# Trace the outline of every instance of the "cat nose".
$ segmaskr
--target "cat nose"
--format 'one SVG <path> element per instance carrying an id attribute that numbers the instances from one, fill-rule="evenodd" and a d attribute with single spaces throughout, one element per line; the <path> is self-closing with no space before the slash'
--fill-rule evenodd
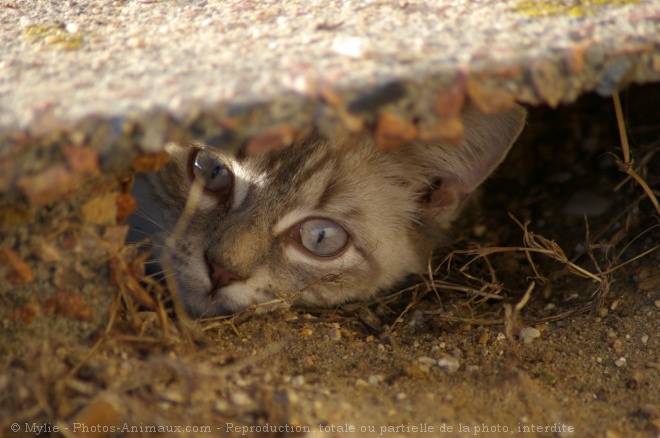
<path id="1" fill-rule="evenodd" d="M 214 288 L 225 287 L 237 281 L 242 280 L 239 276 L 233 273 L 216 263 L 209 261 L 210 277 L 212 283 Z"/>

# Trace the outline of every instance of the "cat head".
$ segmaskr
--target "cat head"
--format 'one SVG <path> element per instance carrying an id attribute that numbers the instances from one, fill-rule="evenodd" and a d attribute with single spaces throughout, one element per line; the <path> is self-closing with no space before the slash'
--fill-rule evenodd
<path id="1" fill-rule="evenodd" d="M 280 299 L 287 303 L 316 307 L 336 305 L 347 301 L 369 299 L 381 290 L 390 288 L 409 274 L 422 271 L 432 251 L 441 244 L 446 231 L 468 197 L 502 160 L 521 129 L 525 118 L 524 109 L 517 108 L 503 114 L 487 116 L 476 112 L 467 112 L 462 116 L 466 130 L 465 140 L 459 145 L 432 144 L 414 141 L 391 150 L 378 150 L 370 136 L 345 136 L 329 139 L 314 135 L 299 143 L 257 156 L 236 157 L 199 144 L 167 144 L 171 159 L 159 173 L 140 178 L 136 187 L 141 207 L 156 217 L 166 231 L 157 233 L 163 266 L 172 270 L 180 297 L 189 313 L 196 317 L 232 313 L 254 304 Z"/>

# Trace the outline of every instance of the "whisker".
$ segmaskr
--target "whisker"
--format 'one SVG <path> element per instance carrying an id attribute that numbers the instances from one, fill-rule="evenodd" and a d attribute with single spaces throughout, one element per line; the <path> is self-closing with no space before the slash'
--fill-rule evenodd
<path id="1" fill-rule="evenodd" d="M 156 244 L 149 242 L 145 242 L 144 240 L 138 241 L 128 240 L 124 243 L 128 244 L 137 245 L 147 246 L 151 248 L 160 248 L 158 249 L 166 248 L 166 245 L 160 244 Z"/>
<path id="2" fill-rule="evenodd" d="M 138 209 L 134 214 L 136 214 L 141 217 L 145 219 L 154 225 L 156 225 L 158 228 L 167 233 L 171 236 L 173 235 L 172 232 L 167 229 L 161 224 L 158 222 L 151 216 L 145 211 L 139 208 Z"/>
<path id="3" fill-rule="evenodd" d="M 142 279 L 151 278 L 164 274 L 165 272 L 166 271 L 162 270 L 144 276 Z"/>
<path id="4" fill-rule="evenodd" d="M 149 237 L 154 237 L 154 235 L 153 234 L 139 228 L 132 227 L 130 228 L 131 232 L 139 233 L 145 235 Z"/>
<path id="5" fill-rule="evenodd" d="M 165 273 L 165 271 L 159 271 L 161 272 L 154 273 L 141 278 L 140 281 L 144 281 L 148 279 L 155 280 L 159 281 L 157 282 L 162 282 L 171 277 L 175 275 L 175 273 L 171 272 L 170 272 L 166 275 L 162 275 L 162 277 L 157 279 L 153 277 L 157 277 L 157 276 Z"/>

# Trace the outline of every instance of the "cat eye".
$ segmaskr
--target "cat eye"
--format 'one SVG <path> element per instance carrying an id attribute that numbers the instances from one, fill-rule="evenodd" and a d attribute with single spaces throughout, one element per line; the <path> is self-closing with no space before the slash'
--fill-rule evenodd
<path id="1" fill-rule="evenodd" d="M 339 254 L 345 247 L 348 240 L 348 233 L 339 225 L 331 220 L 319 218 L 313 218 L 302 222 L 299 227 L 299 242 L 303 247 L 315 255 L 322 257 L 329 257 Z"/>
<path id="2" fill-rule="evenodd" d="M 218 192 L 231 189 L 233 181 L 233 175 L 230 169 L 224 161 L 216 154 L 209 150 L 203 148 L 197 150 L 193 156 L 192 171 L 195 179 L 207 189 L 213 192 Z"/>

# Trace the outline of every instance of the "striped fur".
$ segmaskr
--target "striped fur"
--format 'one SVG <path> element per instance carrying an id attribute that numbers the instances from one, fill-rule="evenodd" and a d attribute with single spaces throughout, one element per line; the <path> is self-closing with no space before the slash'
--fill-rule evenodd
<path id="1" fill-rule="evenodd" d="M 502 160 L 521 129 L 525 118 L 524 110 L 518 108 L 500 115 L 486 116 L 473 112 L 465 113 L 466 140 L 459 146 L 414 142 L 389 151 L 379 151 L 369 137 L 347 136 L 330 140 L 315 135 L 302 142 L 260 156 L 246 157 L 221 156 L 229 163 L 235 178 L 232 194 L 227 202 L 220 202 L 211 194 L 203 193 L 189 221 L 179 235 L 172 235 L 191 191 L 191 178 L 187 169 L 191 145 L 168 144 L 171 160 L 159 174 L 138 177 L 134 190 L 142 207 L 168 231 L 149 230 L 163 249 L 158 255 L 173 271 L 181 298 L 190 314 L 196 317 L 232 313 L 254 304 L 279 298 L 289 303 L 307 306 L 330 306 L 353 300 L 365 300 L 403 280 L 409 274 L 422 271 L 430 254 L 442 244 L 446 231 L 468 196 Z M 337 256 L 325 258 L 311 255 L 294 243 L 290 236 L 291 227 L 310 217 L 328 218 L 341 225 L 350 236 L 346 251 Z M 213 288 L 207 261 L 209 257 L 242 279 L 222 288 Z"/>

